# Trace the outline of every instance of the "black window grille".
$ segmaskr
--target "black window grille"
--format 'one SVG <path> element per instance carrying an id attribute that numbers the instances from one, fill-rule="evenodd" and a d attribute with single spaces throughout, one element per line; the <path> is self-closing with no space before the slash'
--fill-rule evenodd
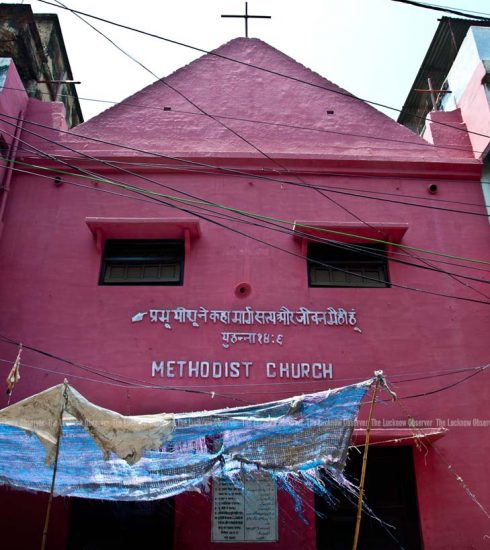
<path id="1" fill-rule="evenodd" d="M 100 285 L 182 285 L 184 268 L 184 241 L 158 240 L 106 240 L 100 278 Z"/>
<path id="2" fill-rule="evenodd" d="M 339 245 L 332 245 L 310 242 L 308 246 L 308 282 L 310 287 L 390 287 L 386 247 L 382 244 L 357 244 L 339 243 Z"/>

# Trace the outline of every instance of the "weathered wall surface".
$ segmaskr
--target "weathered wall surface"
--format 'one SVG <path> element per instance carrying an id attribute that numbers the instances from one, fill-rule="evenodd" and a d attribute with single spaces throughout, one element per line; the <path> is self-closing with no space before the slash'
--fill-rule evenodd
<path id="1" fill-rule="evenodd" d="M 55 81 L 73 80 L 72 74 L 57 15 L 53 14 L 33 14 L 30 5 L 1 4 L 0 37 L 0 56 L 12 58 L 15 62 L 23 84 L 17 89 L 25 87 L 30 96 L 46 102 L 55 101 L 62 101 L 66 108 L 66 120 L 69 127 L 75 126 L 83 121 L 81 109 L 74 84 L 67 84 Z"/>

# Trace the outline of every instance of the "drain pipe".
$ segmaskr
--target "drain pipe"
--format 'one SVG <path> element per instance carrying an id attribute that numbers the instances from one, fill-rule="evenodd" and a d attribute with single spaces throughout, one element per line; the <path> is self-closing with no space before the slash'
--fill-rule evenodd
<path id="1" fill-rule="evenodd" d="M 6 163 L 6 171 L 5 171 L 1 187 L 2 195 L 0 206 L 0 237 L 3 227 L 3 219 L 10 187 L 13 172 L 13 168 L 15 161 L 19 142 L 19 138 L 21 133 L 24 120 L 24 111 L 21 110 L 17 118 L 13 141 L 10 149 L 8 159 Z"/>

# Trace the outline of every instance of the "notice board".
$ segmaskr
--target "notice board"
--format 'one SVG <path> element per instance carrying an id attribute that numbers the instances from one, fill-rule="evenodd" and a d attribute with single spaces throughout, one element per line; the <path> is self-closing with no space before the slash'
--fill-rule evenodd
<path id="1" fill-rule="evenodd" d="M 243 489 L 234 485 L 231 481 L 224 479 L 214 479 L 213 486 L 212 542 L 276 542 L 278 538 L 278 523 L 277 490 L 276 483 L 267 475 L 253 475 L 241 480 Z"/>

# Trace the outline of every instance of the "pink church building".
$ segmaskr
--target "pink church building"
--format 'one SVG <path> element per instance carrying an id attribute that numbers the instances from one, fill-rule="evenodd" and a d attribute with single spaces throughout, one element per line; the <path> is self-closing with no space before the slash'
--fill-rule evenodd
<path id="1" fill-rule="evenodd" d="M 9 399 L 12 403 L 67 380 L 90 401 L 126 415 L 205 410 L 270 401 L 355 383 L 382 369 L 398 401 L 381 391 L 375 411 L 367 471 L 366 503 L 391 529 L 363 515 L 360 549 L 484 549 L 489 535 L 490 484 L 486 474 L 489 450 L 488 399 L 488 338 L 490 231 L 481 188 L 482 164 L 465 129 L 438 125 L 431 143 L 269 45 L 257 39 L 238 38 L 200 58 L 85 123 L 67 131 L 61 103 L 45 103 L 26 97 L 12 61 L 0 61 L 0 137 L 2 149 L 0 207 L 0 361 L 6 378 L 22 342 L 21 378 Z M 183 549 L 263 549 L 350 549 L 357 510 L 341 495 L 330 507 L 307 491 L 302 492 L 302 519 L 291 496 L 281 491 L 272 500 L 272 530 L 261 540 L 255 535 L 228 536 L 218 525 L 215 490 L 187 493 L 165 501 L 138 503 L 55 497 L 47 543 L 53 549 L 149 547 Z M 1 523 L 4 548 L 33 548 L 41 542 L 47 495 L 1 487 Z M 347 476 L 358 482 L 368 406 L 363 405 L 347 463 Z"/>

